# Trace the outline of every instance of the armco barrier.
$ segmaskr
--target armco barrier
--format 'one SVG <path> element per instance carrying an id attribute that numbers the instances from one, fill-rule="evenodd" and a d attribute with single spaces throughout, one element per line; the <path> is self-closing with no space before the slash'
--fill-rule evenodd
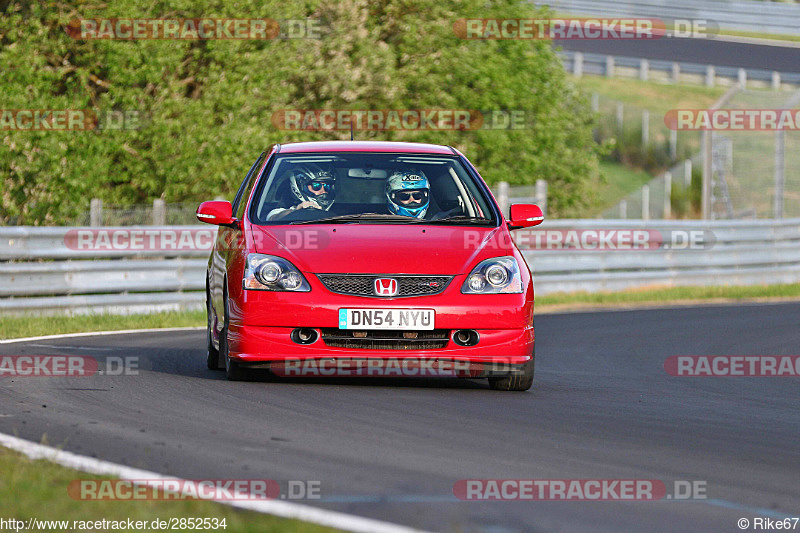
<path id="1" fill-rule="evenodd" d="M 518 232 L 516 236 L 535 278 L 537 295 L 578 291 L 592 292 L 650 286 L 723 285 L 744 285 L 800 282 L 800 219 L 733 221 L 549 220 L 539 227 Z M 159 250 L 143 251 L 119 250 L 81 251 L 65 245 L 65 236 L 77 228 L 55 227 L 0 227 L 0 314 L 71 312 L 75 313 L 98 312 L 129 313 L 177 309 L 202 309 L 208 249 L 199 249 L 179 252 Z M 692 231 L 704 231 L 713 236 L 713 246 L 700 249 L 664 248 L 631 250 L 531 249 L 531 232 L 602 231 L 639 229 L 667 235 L 687 235 Z M 215 231 L 211 226 L 169 227 L 173 231 L 207 229 Z"/>
<path id="2" fill-rule="evenodd" d="M 622 17 L 652 17 L 667 21 L 680 20 L 707 20 L 714 21 L 723 29 L 773 34 L 800 35 L 800 26 L 796 22 L 800 16 L 800 5 L 764 1 L 742 0 L 735 1 L 731 0 L 546 0 L 534 2 L 538 4 L 548 4 L 555 12 L 582 15 L 602 16 L 607 18 Z"/>

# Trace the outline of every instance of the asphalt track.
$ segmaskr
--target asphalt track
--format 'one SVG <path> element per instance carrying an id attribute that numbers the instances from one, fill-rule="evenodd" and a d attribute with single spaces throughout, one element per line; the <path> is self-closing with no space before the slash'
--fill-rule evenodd
<path id="1" fill-rule="evenodd" d="M 674 38 L 664 37 L 653 41 L 633 40 L 555 40 L 554 44 L 566 50 L 603 54 L 709 65 L 736 67 L 794 73 L 800 72 L 800 48 L 746 43 L 712 39 Z"/>
<path id="2" fill-rule="evenodd" d="M 107 357 L 139 357 L 139 374 L 123 376 L 0 378 L 0 432 L 63 447 L 72 452 L 188 479 L 259 478 L 321 481 L 324 500 L 304 503 L 434 531 L 740 531 L 736 520 L 758 516 L 777 518 L 800 515 L 800 378 L 678 378 L 667 375 L 662 365 L 669 355 L 797 355 L 800 351 L 800 303 L 550 315 L 537 316 L 537 364 L 534 391 L 526 393 L 492 392 L 482 380 L 332 380 L 228 382 L 221 373 L 205 370 L 204 332 L 192 331 L 67 338 L 0 345 L 0 355 L 90 355 L 102 361 Z M 460 502 L 452 496 L 455 481 L 473 478 L 572 479 L 659 479 L 671 490 L 673 480 L 706 481 L 707 500 L 638 502 Z"/>

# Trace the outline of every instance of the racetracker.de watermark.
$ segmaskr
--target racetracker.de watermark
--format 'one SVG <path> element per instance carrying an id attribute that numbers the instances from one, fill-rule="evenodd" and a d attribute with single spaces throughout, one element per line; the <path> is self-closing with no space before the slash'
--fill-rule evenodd
<path id="1" fill-rule="evenodd" d="M 706 499 L 706 481 L 675 480 L 668 492 L 668 484 L 661 480 L 651 479 L 464 479 L 456 482 L 453 487 L 453 493 L 456 498 L 466 501 L 516 501 L 520 500 L 537 501 L 638 501 Z"/>
<path id="2" fill-rule="evenodd" d="M 139 375 L 139 357 L 123 357 L 111 356 L 100 359 L 90 356 L 66 355 L 7 355 L 0 357 L 0 377 L 75 377 Z"/>
<path id="3" fill-rule="evenodd" d="M 455 35 L 461 39 L 480 40 L 653 40 L 665 37 L 676 37 L 709 38 L 719 33 L 719 25 L 714 21 L 706 19 L 675 19 L 669 26 L 662 19 L 648 18 L 545 18 L 523 19 L 501 18 L 462 18 L 455 21 L 453 28 Z"/>
<path id="4" fill-rule="evenodd" d="M 209 227 L 191 228 L 170 227 L 122 228 L 85 228 L 68 230 L 64 237 L 64 244 L 69 250 L 88 253 L 99 252 L 183 253 L 188 252 L 209 252 L 214 245 L 217 233 L 216 228 Z M 311 227 L 298 228 L 284 227 L 272 227 L 268 233 L 261 231 L 253 232 L 246 237 L 263 253 L 284 250 L 324 250 L 330 244 L 331 236 L 327 231 Z M 234 250 L 243 248 L 245 236 L 242 232 L 235 235 L 228 234 L 226 239 L 222 239 L 217 242 L 217 250 Z"/>
<path id="5" fill-rule="evenodd" d="M 0 109 L 0 130 L 7 131 L 82 131 L 105 130 L 137 130 L 142 128 L 146 118 L 139 110 L 98 111 L 87 109 Z"/>
<path id="6" fill-rule="evenodd" d="M 479 248 L 511 251 L 515 243 L 520 250 L 621 251 L 653 251 L 662 250 L 685 251 L 708 250 L 716 244 L 716 236 L 711 230 L 655 230 L 615 228 L 581 229 L 516 230 L 511 236 L 501 235 L 492 240 L 486 240 L 487 232 L 466 228 L 454 228 L 450 234 L 450 243 L 453 248 L 473 250 Z M 164 227 L 122 228 L 83 228 L 67 230 L 63 242 L 69 250 L 79 252 L 158 253 L 209 252 L 215 244 L 216 228 L 188 228 Z M 227 236 L 225 240 L 218 240 L 216 244 L 219 250 L 235 250 L 243 247 L 245 238 L 250 239 L 262 253 L 277 252 L 287 250 L 322 251 L 330 246 L 332 237 L 328 230 L 308 226 L 300 228 L 276 226 L 263 231 L 252 232 L 246 236 L 242 233 Z"/>
<path id="7" fill-rule="evenodd" d="M 518 230 L 512 233 L 510 238 L 504 235 L 499 236 L 494 240 L 486 241 L 486 233 L 472 229 L 455 230 L 451 235 L 451 243 L 454 247 L 469 249 L 488 248 L 508 251 L 512 249 L 512 241 L 520 250 L 534 250 L 609 251 L 706 250 L 714 246 L 717 237 L 711 230 L 658 230 L 615 228 L 599 228 L 597 229 L 558 229 Z"/>
<path id="8" fill-rule="evenodd" d="M 718 356 L 669 356 L 664 363 L 664 370 L 670 375 L 679 377 L 800 377 L 800 356 Z"/>
<path id="9" fill-rule="evenodd" d="M 322 37 L 323 25 L 321 20 L 312 18 L 275 20 L 271 18 L 255 19 L 213 18 L 158 18 L 150 19 L 128 18 L 116 18 L 112 19 L 72 19 L 65 29 L 70 37 L 80 40 L 262 40 L 289 39 L 318 39 Z"/>
<path id="10" fill-rule="evenodd" d="M 255 501 L 263 501 L 279 499 L 290 500 L 317 500 L 322 498 L 321 489 L 321 481 L 289 480 L 283 483 L 270 479 L 217 479 L 195 480 L 167 479 L 119 480 L 91 480 L 81 479 L 72 481 L 68 484 L 67 491 L 71 499 L 84 501 L 137 500 L 152 500 L 156 501 L 175 500 Z"/>
<path id="11" fill-rule="evenodd" d="M 532 128 L 534 124 L 532 113 L 524 110 L 478 110 L 456 109 L 314 109 L 281 109 L 273 112 L 271 119 L 273 126 L 280 130 L 299 131 L 348 131 L 352 129 L 356 131 L 424 131 L 524 130 Z"/>
<path id="12" fill-rule="evenodd" d="M 67 231 L 64 238 L 64 245 L 71 250 L 81 252 L 123 251 L 144 252 L 176 252 L 209 251 L 213 248 L 216 230 L 212 228 L 186 228 L 155 227 L 151 228 L 124 228 L 72 229 Z"/>
<path id="13" fill-rule="evenodd" d="M 478 362 L 440 358 L 416 358 L 412 357 L 394 358 L 351 358 L 343 357 L 334 359 L 330 358 L 319 358 L 289 359 L 271 362 L 269 366 L 270 372 L 280 377 L 318 377 L 322 378 L 339 377 L 389 377 L 456 378 L 471 378 L 511 372 L 519 369 L 520 363 L 514 364 L 510 359 L 494 358 L 493 362 Z M 424 339 L 421 332 L 404 332 L 404 339 L 410 342 Z M 353 339 L 366 338 L 367 331 L 353 331 Z"/>
<path id="14" fill-rule="evenodd" d="M 665 125 L 672 130 L 683 131 L 800 131 L 800 110 L 794 109 L 682 109 L 668 111 L 664 118 Z"/>

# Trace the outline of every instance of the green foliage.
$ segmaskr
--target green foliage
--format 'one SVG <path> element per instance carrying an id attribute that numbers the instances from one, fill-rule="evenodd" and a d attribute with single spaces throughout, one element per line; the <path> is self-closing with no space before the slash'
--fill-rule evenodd
<path id="1" fill-rule="evenodd" d="M 684 187 L 679 185 L 673 184 L 670 200 L 673 214 L 677 219 L 690 218 L 699 218 L 702 213 L 702 169 L 694 166 L 692 170 L 692 174 L 689 187 Z"/>
<path id="2" fill-rule="evenodd" d="M 596 174 L 597 158 L 588 103 L 566 76 L 548 41 L 461 40 L 454 35 L 453 22 L 462 17 L 523 17 L 544 16 L 527 2 L 505 0 L 486 3 L 481 0 L 312 0 L 289 2 L 274 0 L 179 0 L 39 3 L 20 0 L 0 3 L 0 91 L 3 109 L 91 109 L 100 112 L 136 110 L 143 118 L 140 129 L 73 132 L 1 131 L 0 168 L 2 175 L 0 223 L 59 224 L 87 210 L 92 196 L 111 204 L 149 203 L 158 196 L 170 202 L 198 201 L 219 195 L 230 197 L 260 151 L 275 143 L 349 137 L 349 132 L 280 131 L 270 122 L 273 112 L 283 109 L 446 109 L 523 110 L 532 127 L 521 130 L 485 130 L 462 132 L 361 132 L 358 138 L 430 142 L 453 145 L 466 153 L 490 183 L 501 180 L 527 185 L 542 177 L 550 182 L 550 213 L 565 216 L 585 205 L 591 178 Z M 64 31 L 68 21 L 80 18 L 167 18 L 217 17 L 291 19 L 316 18 L 324 21 L 321 39 L 179 41 L 175 40 L 77 40 Z"/>

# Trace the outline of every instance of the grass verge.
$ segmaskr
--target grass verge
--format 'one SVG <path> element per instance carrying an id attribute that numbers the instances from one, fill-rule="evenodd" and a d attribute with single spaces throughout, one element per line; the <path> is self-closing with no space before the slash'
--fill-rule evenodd
<path id="1" fill-rule="evenodd" d="M 651 113 L 651 120 L 656 121 L 661 120 L 668 111 L 676 109 L 705 109 L 711 107 L 725 92 L 727 88 L 719 87 L 709 87 L 684 84 L 670 84 L 626 78 L 609 78 L 588 75 L 580 78 L 571 77 L 574 83 L 587 94 L 595 92 L 602 97 L 615 100 L 640 109 L 648 109 Z"/>
<path id="2" fill-rule="evenodd" d="M 217 531 L 234 532 L 269 532 L 318 533 L 339 531 L 334 529 L 252 512 L 238 510 L 228 506 L 206 501 L 189 500 L 181 501 L 87 501 L 73 500 L 68 494 L 67 489 L 69 482 L 78 479 L 112 479 L 75 471 L 44 460 L 32 460 L 12 450 L 0 448 L 0 508 L 3 519 L 27 520 L 31 518 L 43 520 L 70 521 L 67 528 L 56 527 L 51 530 L 79 531 L 83 529 L 73 526 L 73 521 L 96 521 L 105 519 L 109 521 L 139 521 L 168 520 L 172 518 L 204 518 L 225 520 L 226 527 Z"/>
<path id="3" fill-rule="evenodd" d="M 800 284 L 775 284 L 770 285 L 701 287 L 652 287 L 613 292 L 589 293 L 585 292 L 559 293 L 536 297 L 536 312 L 571 308 L 625 305 L 661 305 L 726 301 L 800 299 Z M 102 315 L 52 316 L 43 321 L 36 317 L 0 317 L 0 329 L 5 339 L 53 334 L 167 327 L 204 326 L 206 320 L 204 311 L 188 311 L 184 312 L 169 312 L 146 315 Z"/>
<path id="4" fill-rule="evenodd" d="M 584 292 L 552 294 L 536 298 L 536 312 L 561 311 L 591 307 L 684 304 L 724 302 L 763 301 L 800 299 L 800 284 L 776 284 L 774 285 L 699 287 L 679 287 L 636 289 L 614 292 L 588 293 Z"/>
<path id="5" fill-rule="evenodd" d="M 0 316 L 0 339 L 5 339 L 67 333 L 135 329 L 141 329 L 175 327 L 204 326 L 206 322 L 205 310 L 198 311 L 166 312 L 150 314 L 120 315 L 102 314 L 69 316 L 61 315 L 43 317 L 36 315 L 12 316 Z"/>

